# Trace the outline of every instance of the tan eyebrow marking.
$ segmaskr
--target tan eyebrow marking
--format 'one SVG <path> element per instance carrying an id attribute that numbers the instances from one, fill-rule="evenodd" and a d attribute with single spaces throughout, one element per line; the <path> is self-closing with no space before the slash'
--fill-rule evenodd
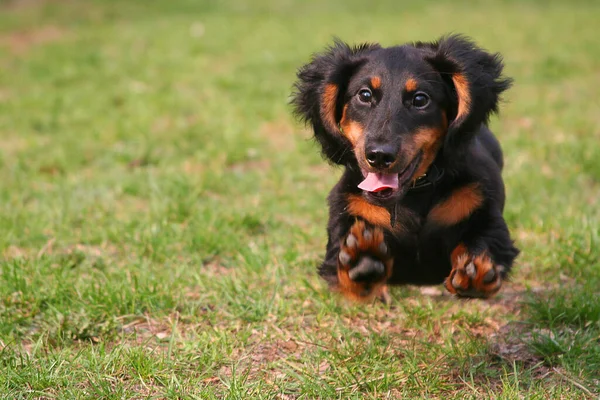
<path id="1" fill-rule="evenodd" d="M 417 88 L 417 82 L 415 79 L 411 78 L 410 78 L 406 81 L 405 85 L 405 89 L 407 92 L 411 92 L 416 90 Z"/>
<path id="2" fill-rule="evenodd" d="M 381 86 L 381 78 L 376 76 L 377 77 L 372 77 L 370 83 L 371 81 L 371 87 L 375 89 L 379 89 Z"/>

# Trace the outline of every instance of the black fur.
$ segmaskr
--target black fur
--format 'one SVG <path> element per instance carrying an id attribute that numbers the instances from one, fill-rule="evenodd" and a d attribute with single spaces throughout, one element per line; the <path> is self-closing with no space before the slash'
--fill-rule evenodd
<path id="1" fill-rule="evenodd" d="M 445 81 L 452 87 L 454 95 L 457 95 L 454 86 L 449 76 L 454 73 L 464 73 L 471 85 L 471 96 L 473 106 L 467 118 L 454 122 L 449 128 L 445 150 L 454 151 L 456 142 L 463 143 L 468 142 L 472 135 L 477 133 L 482 123 L 487 124 L 490 114 L 498 112 L 499 95 L 512 86 L 512 79 L 502 77 L 503 62 L 500 54 L 490 54 L 480 49 L 472 42 L 462 35 L 454 35 L 441 38 L 438 42 L 430 43 L 416 42 L 415 46 L 429 51 L 426 58 L 440 73 Z M 457 104 L 453 101 L 451 118 L 456 115 Z M 462 132 L 460 136 L 453 133 Z"/>
<path id="2" fill-rule="evenodd" d="M 351 163 L 352 155 L 347 152 L 349 143 L 338 135 L 325 127 L 322 120 L 319 99 L 323 94 L 326 83 L 334 83 L 340 86 L 342 94 L 348 79 L 357 68 L 367 60 L 368 54 L 381 46 L 374 44 L 364 44 L 352 47 L 336 39 L 333 45 L 324 52 L 314 56 L 312 62 L 301 68 L 297 74 L 298 80 L 295 85 L 296 91 L 292 102 L 297 115 L 306 122 L 311 124 L 314 131 L 315 139 L 320 143 L 324 156 L 334 164 L 347 165 Z M 336 105 L 336 119 L 341 118 L 341 98 Z"/>
<path id="3" fill-rule="evenodd" d="M 374 205 L 386 208 L 396 215 L 396 224 L 403 228 L 399 231 L 385 230 L 386 241 L 394 258 L 393 274 L 388 282 L 394 284 L 439 284 L 449 275 L 451 268 L 450 254 L 459 243 L 463 243 L 473 255 L 488 252 L 494 263 L 504 266 L 506 276 L 518 254 L 502 215 L 505 201 L 504 186 L 501 176 L 503 161 L 500 145 L 487 126 L 489 116 L 497 111 L 501 93 L 510 87 L 512 81 L 502 76 L 502 63 L 500 55 L 487 53 L 463 36 L 451 35 L 432 43 L 421 42 L 384 49 L 375 43 L 351 47 L 339 41 L 322 53 L 315 55 L 310 63 L 299 69 L 293 102 L 297 115 L 311 126 L 326 159 L 344 167 L 344 174 L 329 195 L 330 214 L 326 255 L 318 273 L 332 285 L 336 285 L 340 243 L 358 217 L 348 214 L 348 195 L 361 196 Z M 431 157 L 428 167 L 444 171 L 443 178 L 432 186 L 427 201 L 412 201 L 416 193 L 406 185 L 387 198 L 381 199 L 357 188 L 366 172 L 401 173 L 420 152 Z M 453 191 L 469 184 L 476 184 L 484 199 L 481 205 L 466 218 L 448 226 L 430 219 L 429 211 L 452 195 Z M 342 115 L 359 124 L 362 130 L 361 139 L 355 143 L 335 126 L 325 123 L 323 96 L 329 83 L 339 88 L 333 109 L 336 125 L 342 123 Z M 373 168 L 365 158 L 365 146 L 384 146 L 394 149 L 396 163 L 388 170 Z M 444 134 L 430 152 L 418 148 L 417 132 L 425 127 Z M 430 102 L 424 110 L 417 109 L 414 93 L 404 88 L 408 78 L 415 78 L 421 90 L 429 96 Z M 357 100 L 358 92 L 368 85 L 368 77 L 381 76 L 381 88 L 371 88 L 373 101 L 366 105 Z M 470 102 L 467 113 L 458 118 L 459 91 L 452 77 L 464 80 Z"/>

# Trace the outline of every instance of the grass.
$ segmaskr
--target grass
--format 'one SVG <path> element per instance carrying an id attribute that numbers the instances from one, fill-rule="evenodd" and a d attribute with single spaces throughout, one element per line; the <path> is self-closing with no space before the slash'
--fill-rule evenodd
<path id="1" fill-rule="evenodd" d="M 241 1 L 48 1 L 0 0 L 0 372 L 0 398 L 506 398 L 593 398 L 600 394 L 600 130 L 597 123 L 600 94 L 600 56 L 596 28 L 600 7 L 594 2 L 404 2 L 341 2 Z M 513 280 L 494 301 L 457 301 L 438 287 L 424 290 L 412 287 L 394 289 L 392 306 L 348 304 L 326 290 L 314 271 L 325 247 L 326 194 L 340 172 L 324 164 L 307 130 L 293 120 L 288 103 L 295 70 L 335 35 L 350 42 L 377 41 L 386 44 L 432 39 L 448 31 L 466 32 L 487 48 L 504 53 L 507 73 L 517 81 L 502 107 L 502 117 L 491 122 L 505 148 L 508 200 L 505 216 L 522 251 Z"/>

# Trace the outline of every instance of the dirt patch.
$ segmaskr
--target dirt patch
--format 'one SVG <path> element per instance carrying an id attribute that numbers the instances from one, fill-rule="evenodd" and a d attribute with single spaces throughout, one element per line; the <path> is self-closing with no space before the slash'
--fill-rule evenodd
<path id="1" fill-rule="evenodd" d="M 256 331 L 249 340 L 249 344 L 244 351 L 239 350 L 234 352 L 231 356 L 231 360 L 237 360 L 236 374 L 248 375 L 250 379 L 261 379 L 272 383 L 276 380 L 289 379 L 288 376 L 280 371 L 276 364 L 280 362 L 292 367 L 298 367 L 297 363 L 301 360 L 303 352 L 308 348 L 320 345 L 289 338 L 265 339 L 262 333 Z M 222 380 L 228 380 L 232 378 L 234 374 L 231 365 L 223 365 L 215 376 L 204 381 L 208 383 L 216 383 Z M 324 361 L 319 366 L 319 373 L 325 373 L 330 367 L 328 362 Z"/>
<path id="2" fill-rule="evenodd" d="M 529 351 L 528 339 L 530 339 L 532 334 L 531 329 L 521 323 L 512 322 L 503 326 L 495 333 L 490 336 L 490 347 L 489 354 L 505 362 L 511 363 L 516 362 L 521 362 L 527 366 L 534 366 L 542 361 L 541 357 L 536 356 Z"/>
<path id="3" fill-rule="evenodd" d="M 30 50 L 31 48 L 59 41 L 66 35 L 66 31 L 63 29 L 53 25 L 49 25 L 34 29 L 9 33 L 0 36 L 0 46 L 5 46 L 14 54 L 23 54 Z"/>
<path id="4" fill-rule="evenodd" d="M 438 286 L 424 287 L 417 287 L 416 289 L 423 297 L 430 298 L 437 302 L 452 302 L 453 304 L 449 311 L 454 312 L 464 308 L 464 304 L 469 304 L 469 308 L 481 311 L 492 309 L 492 311 L 496 311 L 501 314 L 516 316 L 521 308 L 521 302 L 530 291 L 536 292 L 546 290 L 541 288 L 529 288 L 514 282 L 505 282 L 499 294 L 489 299 L 481 300 L 457 299 L 443 288 Z M 414 301 L 418 301 L 418 296 L 414 299 L 407 299 L 408 302 Z"/>
<path id="5" fill-rule="evenodd" d="M 592 391 L 579 381 L 577 377 L 573 376 L 559 367 L 548 365 L 542 357 L 532 352 L 530 344 L 535 334 L 553 335 L 551 331 L 536 329 L 526 324 L 514 322 L 504 325 L 497 333 L 490 335 L 489 348 L 487 354 L 489 368 L 498 369 L 499 375 L 504 371 L 514 368 L 515 363 L 528 369 L 534 381 L 546 381 L 548 386 L 559 385 L 561 381 L 566 382 L 577 388 L 594 399 Z M 499 380 L 490 380 L 489 377 L 474 376 L 475 383 L 481 380 L 483 384 L 490 384 L 492 389 L 496 391 L 501 389 L 503 383 Z M 576 396 L 581 396 L 581 391 Z"/>
<path id="6" fill-rule="evenodd" d="M 277 340 L 273 342 L 265 342 L 257 344 L 252 351 L 249 356 L 253 363 L 263 364 L 272 362 L 281 358 L 287 358 L 294 355 L 299 358 L 301 351 L 301 347 L 298 342 L 297 342 L 292 339 L 286 340 Z"/>
<path id="7" fill-rule="evenodd" d="M 2 251 L 3 260 L 7 261 L 19 258 L 23 258 L 29 253 L 28 249 L 13 245 L 11 245 Z"/>
<path id="8" fill-rule="evenodd" d="M 95 245 L 79 244 L 70 245 L 56 252 L 64 255 L 81 254 L 91 259 L 102 258 L 113 258 L 119 255 L 120 251 L 118 247 L 109 243 L 104 243 L 99 246 Z M 53 254 L 53 246 L 55 239 L 51 238 L 38 254 L 39 258 L 43 253 Z"/>
<path id="9" fill-rule="evenodd" d="M 2 257 L 6 261 L 19 258 L 40 258 L 44 256 L 48 256 L 59 255 L 65 257 L 64 261 L 68 260 L 80 262 L 87 259 L 90 263 L 104 258 L 109 259 L 114 259 L 119 255 L 121 250 L 115 245 L 109 243 L 105 243 L 99 246 L 83 244 L 75 244 L 64 246 L 56 246 L 56 238 L 48 238 L 46 243 L 40 248 L 26 248 L 13 245 L 8 246 L 2 253 Z"/>
<path id="10" fill-rule="evenodd" d="M 148 314 L 143 317 L 134 317 L 132 320 L 130 316 L 119 317 L 125 322 L 120 328 L 121 332 L 127 335 L 135 334 L 135 340 L 138 345 L 140 344 L 147 343 L 150 338 L 155 338 L 161 341 L 167 340 L 173 334 L 172 329 L 173 324 L 163 320 L 152 319 Z M 175 315 L 170 318 L 179 318 Z"/>

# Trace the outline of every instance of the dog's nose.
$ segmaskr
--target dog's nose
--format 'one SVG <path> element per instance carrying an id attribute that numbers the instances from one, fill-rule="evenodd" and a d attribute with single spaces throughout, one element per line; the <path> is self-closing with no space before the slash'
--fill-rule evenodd
<path id="1" fill-rule="evenodd" d="M 373 147 L 368 147 L 366 150 L 366 158 L 369 164 L 374 168 L 380 168 L 378 169 L 388 168 L 395 160 L 396 154 L 392 148 L 388 146 L 375 146 Z"/>

